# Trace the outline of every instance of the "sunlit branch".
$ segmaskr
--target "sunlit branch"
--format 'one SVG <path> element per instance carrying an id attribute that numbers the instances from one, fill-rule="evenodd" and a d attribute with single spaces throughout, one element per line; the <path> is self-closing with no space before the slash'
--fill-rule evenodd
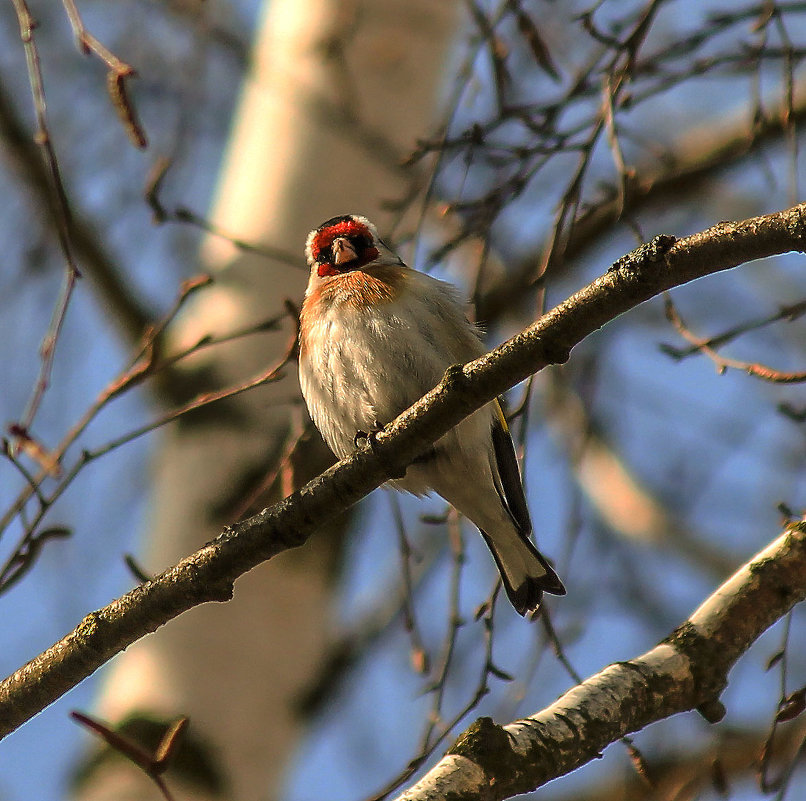
<path id="1" fill-rule="evenodd" d="M 651 651 L 629 661 L 613 664 L 571 689 L 551 706 L 529 717 L 501 727 L 488 718 L 482 718 L 469 728 L 435 767 L 420 782 L 399 797 L 399 801 L 424 801 L 435 798 L 498 801 L 533 790 L 587 763 L 620 737 L 675 714 L 696 709 L 710 722 L 717 722 L 725 711 L 718 699 L 727 683 L 729 670 L 758 637 L 806 596 L 806 521 L 793 525 L 730 578 L 681 625 Z"/>

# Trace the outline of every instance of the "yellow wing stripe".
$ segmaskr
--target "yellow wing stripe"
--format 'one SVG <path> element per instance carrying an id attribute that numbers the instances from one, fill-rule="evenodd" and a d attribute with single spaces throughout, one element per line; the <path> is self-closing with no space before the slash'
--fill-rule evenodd
<path id="1" fill-rule="evenodd" d="M 505 432 L 508 434 L 510 433 L 508 425 L 502 408 L 499 400 L 497 398 L 495 401 L 495 407 L 499 421 L 501 424 Z"/>

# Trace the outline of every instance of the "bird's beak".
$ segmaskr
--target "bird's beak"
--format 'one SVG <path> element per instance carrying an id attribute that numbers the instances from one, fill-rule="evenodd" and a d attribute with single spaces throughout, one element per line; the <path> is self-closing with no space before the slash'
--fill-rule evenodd
<path id="1" fill-rule="evenodd" d="M 343 237 L 339 237 L 334 240 L 332 245 L 335 265 L 338 266 L 357 260 L 358 257 L 355 249 L 348 239 Z"/>

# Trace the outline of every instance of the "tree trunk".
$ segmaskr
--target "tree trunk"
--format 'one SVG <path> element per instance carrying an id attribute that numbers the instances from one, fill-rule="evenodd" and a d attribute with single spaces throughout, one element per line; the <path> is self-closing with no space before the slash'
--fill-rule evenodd
<path id="1" fill-rule="evenodd" d="M 373 0 L 359 5 L 348 0 L 271 0 L 267 5 L 254 50 L 253 72 L 245 83 L 211 218 L 223 230 L 243 240 L 275 246 L 301 255 L 307 231 L 335 214 L 359 211 L 383 223 L 381 201 L 403 195 L 406 177 L 397 161 L 428 128 L 456 24 L 457 4 L 419 0 Z M 304 729 L 293 702 L 321 661 L 333 615 L 332 593 L 341 540 L 334 531 L 323 532 L 302 549 L 284 554 L 238 582 L 233 602 L 195 609 L 119 657 L 107 678 L 97 714 L 113 722 L 135 711 L 152 716 L 190 715 L 190 736 L 207 743 L 229 781 L 225 795 L 242 801 L 263 798 L 277 789 L 287 762 Z M 252 475 L 272 469 L 289 437 L 289 420 L 301 415 L 288 401 L 299 396 L 293 362 L 284 381 L 251 392 L 221 406 L 227 413 L 178 425 L 163 438 L 154 467 L 154 503 L 146 567 L 157 572 L 209 539 L 231 516 Z M 300 301 L 308 272 L 238 249 L 213 237 L 205 244 L 204 260 L 217 277 L 217 285 L 200 293 L 183 321 L 189 339 L 211 331 L 227 331 L 282 312 L 284 298 Z M 215 350 L 206 365 L 226 383 L 237 382 L 277 361 L 293 330 L 288 320 L 282 332 L 263 334 Z M 95 770 L 78 795 L 83 799 L 154 797 L 154 786 L 131 765 L 122 764 Z M 295 481 L 323 466 L 324 446 L 308 447 L 294 465 Z M 196 799 L 205 797 L 196 786 L 185 790 Z M 172 776 L 171 789 L 183 795 Z"/>

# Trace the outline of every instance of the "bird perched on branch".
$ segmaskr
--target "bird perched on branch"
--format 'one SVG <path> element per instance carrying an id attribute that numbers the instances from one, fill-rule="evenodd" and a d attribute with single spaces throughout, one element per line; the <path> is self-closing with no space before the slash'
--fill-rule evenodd
<path id="1" fill-rule="evenodd" d="M 465 309 L 452 286 L 406 266 L 381 240 L 374 225 L 361 215 L 344 215 L 326 221 L 308 235 L 305 252 L 311 273 L 300 317 L 299 366 L 301 389 L 312 419 L 334 453 L 342 459 L 355 448 L 356 437 L 378 431 L 440 382 L 447 367 L 474 359 L 485 353 L 477 328 L 466 318 Z M 531 522 L 511 437 L 499 402 L 492 401 L 462 421 L 408 467 L 404 477 L 390 483 L 396 488 L 422 496 L 432 489 L 478 526 L 498 566 L 506 593 L 515 609 L 523 615 L 537 611 L 543 592 L 565 595 L 563 583 L 531 541 Z"/>

